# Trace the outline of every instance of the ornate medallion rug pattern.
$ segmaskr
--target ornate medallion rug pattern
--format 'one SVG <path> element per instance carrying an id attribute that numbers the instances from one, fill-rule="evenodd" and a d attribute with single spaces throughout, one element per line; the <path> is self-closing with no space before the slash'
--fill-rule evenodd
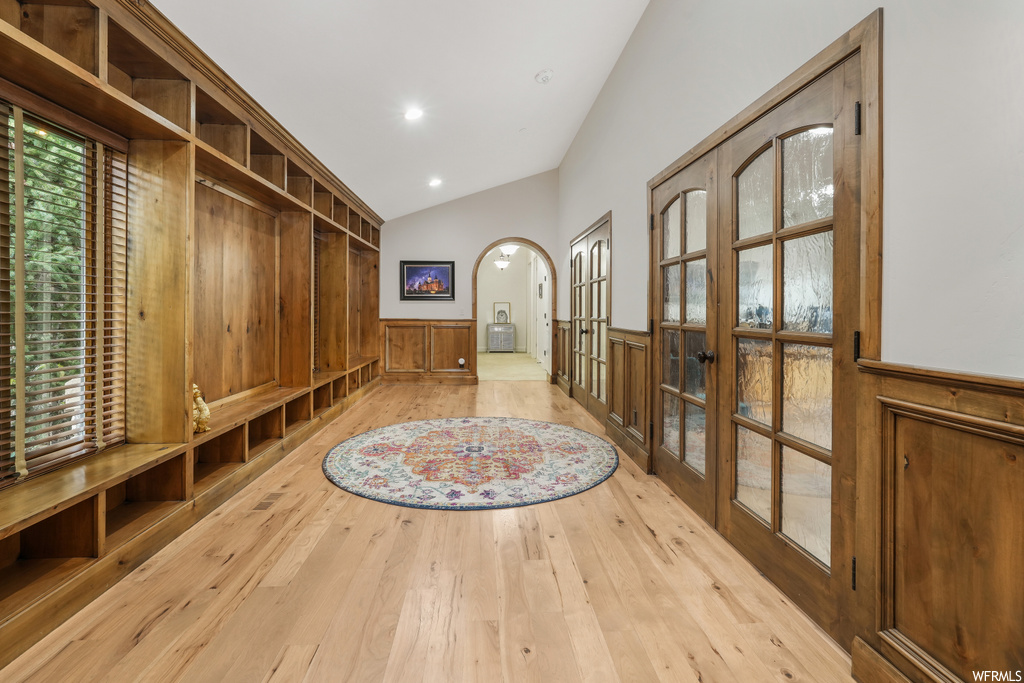
<path id="1" fill-rule="evenodd" d="M 619 464 L 614 446 L 589 432 L 558 424 L 509 417 L 469 417 L 426 420 L 393 425 L 357 435 L 330 449 L 323 462 L 323 472 L 336 486 L 369 499 L 415 508 L 473 510 L 523 506 L 567 497 L 591 488 L 610 477 Z"/>

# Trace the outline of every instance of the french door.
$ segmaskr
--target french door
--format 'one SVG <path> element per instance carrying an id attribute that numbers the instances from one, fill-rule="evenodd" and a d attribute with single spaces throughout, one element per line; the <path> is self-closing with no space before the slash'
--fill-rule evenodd
<path id="1" fill-rule="evenodd" d="M 607 340 L 610 317 L 610 215 L 606 215 L 571 242 L 571 284 L 572 354 L 571 395 L 602 422 L 606 419 L 608 410 Z"/>
<path id="2" fill-rule="evenodd" d="M 843 607 L 849 599 L 855 469 L 856 390 L 854 336 L 859 318 L 860 157 L 854 110 L 860 98 L 860 56 L 854 55 L 653 189 L 652 273 L 657 272 L 655 308 L 656 331 L 655 470 L 682 498 L 712 524 L 805 611 L 836 638 L 848 628 Z"/>
<path id="3" fill-rule="evenodd" d="M 717 469 L 716 448 L 716 375 L 717 303 L 716 280 L 707 275 L 717 271 L 717 213 L 715 175 L 716 150 L 708 154 L 654 189 L 655 225 L 660 237 L 655 257 L 658 263 L 653 300 L 660 309 L 660 322 L 654 338 L 655 357 L 662 359 L 656 373 L 655 414 L 662 417 L 656 423 L 654 469 L 684 501 L 713 524 L 715 519 Z"/>

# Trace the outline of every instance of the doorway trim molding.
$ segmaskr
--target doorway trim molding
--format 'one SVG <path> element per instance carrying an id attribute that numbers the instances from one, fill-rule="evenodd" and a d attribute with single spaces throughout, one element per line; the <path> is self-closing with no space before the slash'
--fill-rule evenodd
<path id="1" fill-rule="evenodd" d="M 488 253 L 499 246 L 505 244 L 515 244 L 527 247 L 539 255 L 546 261 L 551 277 L 550 289 L 551 311 L 549 326 L 552 371 L 549 375 L 548 380 L 552 384 L 556 383 L 556 374 L 557 362 L 561 359 L 556 359 L 555 355 L 558 351 L 555 345 L 557 326 L 557 276 L 553 260 L 544 248 L 535 242 L 526 238 L 518 237 L 507 237 L 492 242 L 481 251 L 477 258 L 473 268 L 472 277 L 472 318 L 475 323 L 480 324 L 477 318 L 478 288 L 478 272 L 481 264 Z M 474 340 L 473 347 L 474 367 L 476 367 L 476 360 L 478 353 L 477 345 Z"/>

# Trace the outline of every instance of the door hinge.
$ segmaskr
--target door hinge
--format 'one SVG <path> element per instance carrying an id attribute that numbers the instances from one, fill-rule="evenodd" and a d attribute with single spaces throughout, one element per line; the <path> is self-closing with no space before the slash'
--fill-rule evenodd
<path id="1" fill-rule="evenodd" d="M 854 355 L 854 362 L 860 359 L 860 332 L 855 330 L 854 335 L 853 343 L 854 347 L 853 349 Z"/>
<path id="2" fill-rule="evenodd" d="M 652 442 L 653 441 L 654 435 L 654 425 L 653 421 L 649 421 L 649 438 Z"/>
<path id="3" fill-rule="evenodd" d="M 648 333 L 653 335 L 654 327 L 653 318 L 649 318 L 649 324 Z"/>
<path id="4" fill-rule="evenodd" d="M 851 565 L 851 582 L 852 590 L 856 591 L 857 587 L 857 583 L 856 564 L 857 560 L 856 556 L 853 555 Z"/>
<path id="5" fill-rule="evenodd" d="M 861 102 L 857 101 L 854 108 L 854 135 L 861 135 Z"/>
<path id="6" fill-rule="evenodd" d="M 649 227 L 652 232 L 654 229 L 654 214 L 650 214 L 649 217 Z"/>

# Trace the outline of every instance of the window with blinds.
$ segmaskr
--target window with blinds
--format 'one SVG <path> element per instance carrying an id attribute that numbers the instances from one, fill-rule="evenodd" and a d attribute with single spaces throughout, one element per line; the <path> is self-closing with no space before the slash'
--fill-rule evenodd
<path id="1" fill-rule="evenodd" d="M 41 472 L 124 441 L 127 260 L 127 158 L 121 153 L 34 117 L 22 109 L 0 102 L 0 136 L 6 140 L 0 173 L 0 486 L 17 478 Z"/>

